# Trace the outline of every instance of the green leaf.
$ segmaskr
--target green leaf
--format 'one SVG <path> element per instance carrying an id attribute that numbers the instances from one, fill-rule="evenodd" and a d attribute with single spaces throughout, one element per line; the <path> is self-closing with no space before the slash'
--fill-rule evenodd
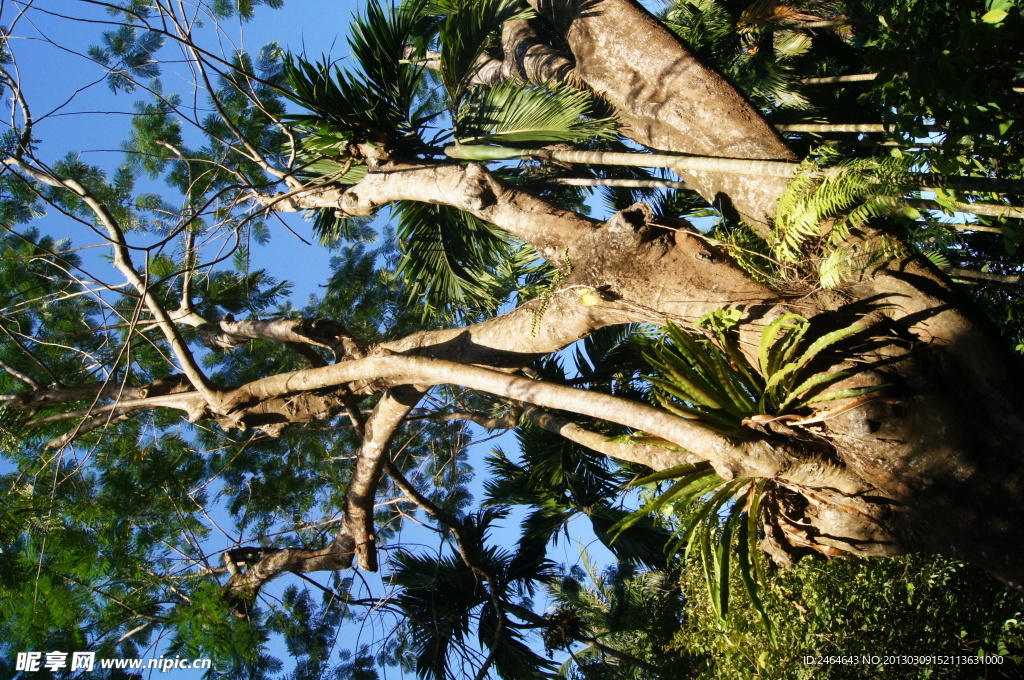
<path id="1" fill-rule="evenodd" d="M 900 209 L 904 215 L 913 220 L 918 220 L 922 219 L 922 214 L 916 209 L 910 206 L 904 206 Z"/>
<path id="2" fill-rule="evenodd" d="M 803 368 L 811 361 L 822 351 L 828 347 L 851 335 L 863 330 L 868 327 L 861 324 L 854 324 L 847 327 L 831 332 L 821 337 L 813 343 L 802 355 L 797 363 L 798 368 Z"/>
<path id="3" fill-rule="evenodd" d="M 848 376 L 850 372 L 844 371 L 832 373 L 820 373 L 806 380 L 791 390 L 788 397 L 780 404 L 778 408 L 780 412 L 785 411 L 790 404 L 797 400 L 805 393 L 815 387 L 822 385 L 826 385 Z M 805 405 L 801 402 L 797 402 L 796 409 Z"/>
<path id="4" fill-rule="evenodd" d="M 722 621 L 727 620 L 729 609 L 729 597 L 731 589 L 730 579 L 731 575 L 732 537 L 734 528 L 741 515 L 737 503 L 724 524 L 715 552 L 716 562 L 715 568 L 718 591 L 719 603 L 717 608 Z"/>
<path id="5" fill-rule="evenodd" d="M 709 485 L 719 479 L 709 465 L 699 467 L 694 465 L 692 470 L 686 473 L 666 491 L 638 510 L 628 515 L 611 527 L 615 532 L 615 538 L 638 521 L 649 515 L 656 513 L 667 504 L 683 498 L 688 498 Z"/>
<path id="6" fill-rule="evenodd" d="M 1008 16 L 1008 12 L 1001 9 L 994 9 L 985 13 L 981 18 L 983 22 L 991 24 L 999 24 Z"/>
<path id="7" fill-rule="evenodd" d="M 758 613 L 765 628 L 771 632 L 772 625 L 759 592 L 758 584 L 762 579 L 758 579 L 756 562 L 759 558 L 760 548 L 757 538 L 760 502 L 766 480 L 759 480 L 748 494 L 748 508 L 738 526 L 737 531 L 737 550 L 736 561 L 742 582 L 753 607 Z"/>
<path id="8" fill-rule="evenodd" d="M 829 401 L 858 397 L 891 386 L 889 383 L 879 385 L 853 389 L 841 390 L 820 395 L 805 402 L 804 405 L 809 405 Z"/>
<path id="9" fill-rule="evenodd" d="M 681 465 L 669 468 L 630 482 L 628 486 L 633 487 L 685 476 L 697 472 L 705 472 L 711 469 L 711 463 L 702 461 L 698 463 Z"/>
<path id="10" fill-rule="evenodd" d="M 785 314 L 771 321 L 762 332 L 758 352 L 759 365 L 761 374 L 767 379 L 775 370 L 773 366 L 773 354 L 772 350 L 776 343 L 780 332 L 794 332 L 806 326 L 807 320 L 802 316 L 795 314 Z"/>
<path id="11" fill-rule="evenodd" d="M 591 139 L 610 138 L 615 132 L 614 120 L 590 118 L 591 96 L 587 93 L 563 87 L 548 89 L 506 82 L 491 87 L 474 89 L 464 97 L 456 117 L 456 138 L 463 144 L 533 145 L 537 143 L 564 142 L 578 142 Z"/>

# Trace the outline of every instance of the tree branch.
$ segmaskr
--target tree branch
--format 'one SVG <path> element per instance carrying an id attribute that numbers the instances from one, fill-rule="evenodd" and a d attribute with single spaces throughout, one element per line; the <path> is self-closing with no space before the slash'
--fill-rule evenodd
<path id="1" fill-rule="evenodd" d="M 316 208 L 334 208 L 349 216 L 369 216 L 389 202 L 404 200 L 447 205 L 461 209 L 497 226 L 530 243 L 547 259 L 557 265 L 562 261 L 567 244 L 602 225 L 600 221 L 560 208 L 494 177 L 481 166 L 472 164 L 416 165 L 388 164 L 370 172 L 358 184 L 345 188 L 334 186 L 312 186 L 287 198 L 277 195 L 257 197 L 263 205 L 284 212 Z"/>
<path id="2" fill-rule="evenodd" d="M 9 167 L 15 167 L 30 177 L 48 185 L 69 190 L 80 198 L 90 209 L 107 232 L 109 241 L 113 246 L 115 266 L 138 291 L 169 344 L 183 371 L 193 385 L 204 397 L 209 405 L 216 406 L 219 402 L 220 395 L 198 365 L 166 310 L 151 292 L 143 279 L 133 265 L 121 227 L 106 205 L 95 198 L 91 192 L 75 180 L 58 178 L 51 173 L 29 165 L 17 158 L 9 157 L 0 160 Z"/>
<path id="3" fill-rule="evenodd" d="M 543 410 L 533 405 L 525 405 L 522 412 L 534 425 L 595 451 L 616 459 L 642 464 L 655 470 L 664 470 L 675 466 L 702 461 L 700 457 L 690 453 L 656 445 L 623 443 L 614 442 L 604 435 L 585 429 L 566 419 Z"/>
<path id="4" fill-rule="evenodd" d="M 402 385 L 386 391 L 365 424 L 365 434 L 345 498 L 344 523 L 353 539 L 359 567 L 368 571 L 376 571 L 378 566 L 373 521 L 373 513 L 376 491 L 380 481 L 381 473 L 397 430 L 408 414 L 417 404 L 426 391 L 409 385 Z"/>
<path id="5" fill-rule="evenodd" d="M 718 473 L 728 479 L 738 476 L 773 478 L 808 486 L 829 486 L 851 494 L 868 488 L 853 472 L 826 461 L 808 457 L 805 451 L 792 449 L 787 442 L 774 442 L 742 433 L 723 435 L 696 422 L 674 416 L 646 405 L 612 396 L 528 379 L 489 369 L 457 363 L 448 360 L 396 355 L 361 359 L 318 369 L 309 369 L 262 379 L 236 389 L 225 396 L 225 405 L 229 407 L 291 393 L 320 389 L 361 380 L 377 380 L 386 385 L 412 384 L 419 385 L 455 384 L 539 406 L 554 408 L 616 423 L 661 437 L 712 463 Z"/>
<path id="6" fill-rule="evenodd" d="M 1 360 L 0 361 L 0 368 L 27 385 L 34 390 L 41 390 L 42 386 L 38 383 L 29 375 L 20 371 L 12 366 Z"/>
<path id="7" fill-rule="evenodd" d="M 232 318 L 226 317 L 217 323 L 200 325 L 197 330 L 204 345 L 215 350 L 229 349 L 240 346 L 251 339 L 265 339 L 292 344 L 310 344 L 331 349 L 339 360 L 346 358 L 360 358 L 364 351 L 363 347 L 347 330 L 342 324 L 326 319 L 294 319 L 250 320 L 236 321 Z"/>
<path id="8" fill-rule="evenodd" d="M 532 7 L 563 31 L 571 49 L 579 79 L 613 109 L 625 133 L 649 148 L 695 155 L 753 159 L 793 160 L 797 157 L 755 107 L 714 69 L 704 65 L 694 52 L 638 3 L 630 0 L 599 0 L 567 3 L 550 0 L 530 0 Z M 782 180 L 686 171 L 681 178 L 713 205 L 729 212 L 736 211 L 755 228 L 766 231 L 777 200 L 789 182 Z"/>
<path id="9" fill-rule="evenodd" d="M 246 618 L 251 610 L 251 604 L 265 584 L 285 572 L 304 573 L 316 571 L 334 571 L 351 568 L 353 560 L 353 545 L 349 536 L 348 540 L 340 531 L 338 537 L 327 547 L 316 550 L 296 548 L 274 549 L 265 553 L 261 549 L 260 558 L 243 572 L 237 569 L 226 582 L 223 590 L 226 601 L 239 616 Z"/>

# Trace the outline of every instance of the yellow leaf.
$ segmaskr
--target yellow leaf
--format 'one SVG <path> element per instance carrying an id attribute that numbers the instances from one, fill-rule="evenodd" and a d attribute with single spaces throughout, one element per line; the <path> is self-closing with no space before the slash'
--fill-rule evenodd
<path id="1" fill-rule="evenodd" d="M 1005 19 L 1008 14 L 1005 10 L 998 9 L 994 9 L 981 16 L 981 21 L 992 24 L 999 24 Z"/>
<path id="2" fill-rule="evenodd" d="M 597 295 L 593 289 L 586 288 L 577 293 L 580 299 L 583 304 L 589 307 L 593 307 L 601 302 L 601 298 Z"/>

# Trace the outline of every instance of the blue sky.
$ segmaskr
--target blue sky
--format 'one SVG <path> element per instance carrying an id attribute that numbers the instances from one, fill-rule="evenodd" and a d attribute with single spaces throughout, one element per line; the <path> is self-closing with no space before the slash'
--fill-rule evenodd
<path id="1" fill-rule="evenodd" d="M 111 29 L 109 15 L 101 8 L 76 0 L 43 0 L 32 5 L 34 10 L 19 16 L 21 6 L 4 2 L 0 25 L 7 26 L 16 37 L 10 41 L 35 122 L 34 133 L 40 144 L 38 157 L 51 163 L 73 150 L 83 161 L 113 170 L 121 160 L 120 142 L 128 137 L 133 103 L 148 98 L 144 92 L 112 94 L 104 81 L 104 70 L 84 57 L 88 47 L 99 43 L 102 31 Z M 347 25 L 358 4 L 350 0 L 289 0 L 281 11 L 258 7 L 255 18 L 246 24 L 234 19 L 224 22 L 215 42 L 211 29 L 199 41 L 228 53 L 237 48 L 254 53 L 273 40 L 289 51 L 344 58 L 348 54 Z M 304 244 L 277 223 L 270 249 L 253 249 L 254 268 L 290 261 L 300 265 L 288 269 L 288 279 L 294 283 L 294 302 L 299 305 L 326 280 L 330 255 L 323 247 Z M 161 80 L 166 91 L 189 92 L 193 75 L 181 61 L 164 65 Z M 293 230 L 312 244 L 309 225 L 297 214 L 283 216 Z M 79 225 L 68 224 L 66 236 L 82 247 L 90 237 Z M 90 23 L 69 22 L 68 16 L 87 19 Z M 172 54 L 166 45 L 163 54 Z"/>

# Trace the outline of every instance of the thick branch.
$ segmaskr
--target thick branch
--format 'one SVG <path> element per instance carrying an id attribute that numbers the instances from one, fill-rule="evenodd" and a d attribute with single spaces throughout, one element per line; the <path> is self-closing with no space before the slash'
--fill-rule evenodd
<path id="1" fill-rule="evenodd" d="M 247 616 L 252 602 L 263 586 L 269 581 L 286 572 L 303 573 L 318 571 L 333 571 L 352 568 L 354 550 L 351 538 L 340 532 L 335 541 L 328 547 L 316 550 L 295 548 L 277 549 L 261 552 L 260 558 L 243 572 L 236 568 L 224 587 L 225 599 L 242 616 Z"/>
<path id="2" fill-rule="evenodd" d="M 651 208 L 640 203 L 602 222 L 556 207 L 490 175 L 478 165 L 447 165 L 388 166 L 368 174 L 364 180 L 349 189 L 317 187 L 283 201 L 276 197 L 262 197 L 266 205 L 276 203 L 278 209 L 339 208 L 347 214 L 369 214 L 387 202 L 409 200 L 448 205 L 465 210 L 532 244 L 551 264 L 575 274 L 562 282 L 604 288 L 623 299 L 622 304 L 601 304 L 597 313 L 607 319 L 611 311 L 619 313 L 619 321 L 605 321 L 601 324 L 640 320 L 662 323 L 665 317 L 689 321 L 723 306 L 745 305 L 748 309 L 774 300 L 776 295 L 729 261 L 728 255 L 709 246 L 696 231 L 679 231 L 670 239 L 653 224 Z M 526 331 L 509 337 L 521 345 L 523 337 L 535 335 L 538 325 L 534 318 Z M 548 313 L 564 324 L 566 320 L 547 305 Z M 667 271 L 681 272 L 676 276 L 664 276 Z M 609 258 L 611 252 L 625 257 Z M 569 311 L 566 303 L 558 313 Z M 532 308 L 544 310 L 544 303 Z M 561 349 L 562 344 L 545 351 Z"/>
<path id="3" fill-rule="evenodd" d="M 574 76 L 612 107 L 626 134 L 649 148 L 697 155 L 755 159 L 792 160 L 796 157 L 753 105 L 715 70 L 701 62 L 694 52 L 635 1 L 627 0 L 597 0 L 585 2 L 556 2 L 552 0 L 530 0 L 542 15 L 564 31 L 575 60 Z M 752 226 L 765 232 L 778 200 L 787 185 L 786 180 L 688 171 L 681 174 L 685 183 L 732 218 L 738 213 Z"/>
<path id="4" fill-rule="evenodd" d="M 229 349 L 239 346 L 252 339 L 264 339 L 293 344 L 310 344 L 331 349 L 339 359 L 346 357 L 361 357 L 363 353 L 362 347 L 342 324 L 326 319 L 285 319 L 236 321 L 230 317 L 226 317 L 216 324 L 205 324 L 196 328 L 204 345 L 216 350 Z"/>
<path id="5" fill-rule="evenodd" d="M 504 60 L 501 64 L 500 73 L 503 79 L 516 78 L 531 84 L 540 85 L 551 83 L 565 83 L 575 86 L 580 84 L 575 72 L 575 63 L 572 56 L 543 43 L 539 38 L 528 20 L 511 20 L 505 22 L 502 28 L 502 43 Z"/>
<path id="6" fill-rule="evenodd" d="M 468 82 L 469 86 L 490 86 L 513 79 L 539 86 L 552 83 L 569 83 L 577 87 L 580 83 L 574 75 L 575 65 L 571 54 L 554 48 L 541 41 L 528 20 L 508 20 L 502 26 L 502 59 L 491 58 L 485 51 L 475 65 L 475 70 Z M 428 49 L 424 58 L 415 62 L 421 66 L 434 70 L 440 70 L 440 53 Z M 407 47 L 407 57 L 412 55 L 412 49 Z"/>
<path id="7" fill-rule="evenodd" d="M 345 498 L 345 524 L 352 537 L 360 568 L 369 571 L 376 571 L 378 567 L 373 521 L 373 512 L 376 490 L 379 484 L 383 467 L 398 428 L 426 391 L 407 385 L 403 385 L 386 391 L 365 424 L 365 434 Z"/>
<path id="8" fill-rule="evenodd" d="M 335 187 L 314 187 L 284 200 L 279 195 L 259 197 L 262 203 L 279 211 L 294 211 L 316 208 L 334 208 L 347 215 L 358 216 L 372 215 L 381 207 L 393 201 L 405 200 L 453 206 L 491 223 L 532 244 L 545 258 L 554 263 L 561 262 L 567 244 L 601 224 L 598 220 L 559 208 L 494 177 L 479 165 L 406 165 L 390 164 L 369 173 L 358 184 L 346 189 Z"/>
<path id="9" fill-rule="evenodd" d="M 267 378 L 246 385 L 228 394 L 225 403 L 236 405 L 297 392 L 320 389 L 361 380 L 380 380 L 384 383 L 425 385 L 456 384 L 530 404 L 563 410 L 613 422 L 661 437 L 712 463 L 720 474 L 727 478 L 742 476 L 774 478 L 807 486 L 830 486 L 848 493 L 855 493 L 866 488 L 853 474 L 825 461 L 803 459 L 804 453 L 790 449 L 784 442 L 773 443 L 743 435 L 727 436 L 709 429 L 696 422 L 676 417 L 647 405 L 604 394 L 536 381 L 492 370 L 445 360 L 405 356 L 386 356 L 369 358 Z"/>
<path id="10" fill-rule="evenodd" d="M 642 464 L 656 470 L 664 470 L 675 466 L 702 461 L 700 457 L 690 453 L 656 445 L 612 442 L 609 437 L 586 429 L 566 419 L 545 411 L 533 405 L 526 405 L 522 413 L 535 425 L 590 449 L 616 459 Z"/>

